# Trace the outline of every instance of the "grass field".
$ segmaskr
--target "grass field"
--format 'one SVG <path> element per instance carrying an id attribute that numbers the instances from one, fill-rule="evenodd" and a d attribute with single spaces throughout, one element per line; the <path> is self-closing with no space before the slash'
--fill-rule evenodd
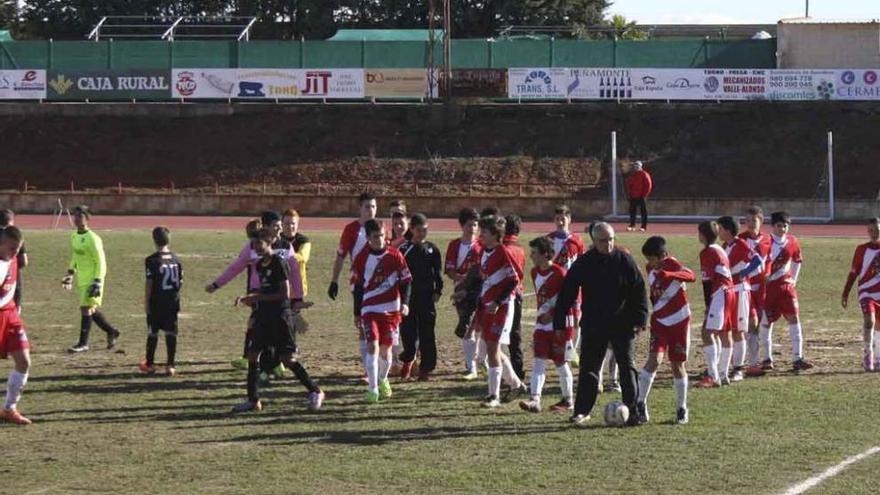
<path id="1" fill-rule="evenodd" d="M 227 362 L 241 351 L 246 312 L 231 305 L 245 284 L 242 279 L 210 296 L 203 289 L 242 246 L 240 232 L 173 232 L 173 247 L 186 265 L 177 378 L 139 376 L 136 367 L 144 348 L 143 259 L 152 250 L 148 231 L 102 231 L 109 262 L 105 314 L 124 331 L 119 352 L 102 351 L 104 333 L 93 329 L 93 351 L 72 357 L 63 351 L 77 338 L 79 320 L 74 296 L 58 287 L 68 259 L 67 232 L 26 232 L 31 264 L 26 273 L 24 317 L 34 349 L 31 377 L 20 407 L 35 423 L 24 429 L 0 424 L 2 493 L 29 493 L 420 493 L 776 493 L 878 443 L 880 375 L 861 372 L 861 317 L 854 305 L 847 312 L 839 308 L 839 294 L 856 239 L 802 239 L 806 262 L 800 286 L 807 355 L 818 367 L 798 377 L 783 371 L 718 390 L 690 392 L 691 425 L 672 427 L 674 408 L 670 377 L 665 367 L 651 395 L 652 424 L 632 429 L 608 429 L 593 419 L 594 428 L 570 429 L 563 415 L 522 413 L 513 403 L 494 412 L 479 408 L 486 384 L 460 382 L 460 344 L 453 335 L 454 313 L 445 297 L 437 320 L 441 360 L 435 381 L 395 384 L 393 400 L 369 407 L 361 402 L 363 394 L 348 295 L 333 303 L 325 296 L 336 235 L 315 234 L 310 269 L 311 331 L 300 338 L 303 361 L 328 394 L 323 411 L 307 413 L 305 392 L 293 378 L 280 379 L 264 389 L 265 409 L 261 414 L 231 415 L 230 407 L 244 398 L 244 372 L 232 369 Z M 875 455 L 816 488 L 815 493 L 876 493 L 880 457 Z M 697 267 L 695 236 L 671 238 L 675 254 L 690 267 Z M 790 361 L 787 329 L 776 329 L 777 361 L 786 368 Z M 623 233 L 619 243 L 638 253 L 644 237 Z M 547 404 L 558 395 L 556 372 L 551 372 L 545 392 Z M 703 314 L 699 287 L 690 288 L 697 319 Z M 698 341 L 694 340 L 691 369 L 702 364 Z M 433 234 L 433 241 L 444 247 L 450 235 Z M 643 359 L 648 337 L 639 339 L 639 362 Z M 5 379 L 12 362 L 1 361 L 0 373 Z M 602 394 L 598 408 L 617 396 Z M 164 360 L 164 343 L 160 343 L 157 362 Z"/>

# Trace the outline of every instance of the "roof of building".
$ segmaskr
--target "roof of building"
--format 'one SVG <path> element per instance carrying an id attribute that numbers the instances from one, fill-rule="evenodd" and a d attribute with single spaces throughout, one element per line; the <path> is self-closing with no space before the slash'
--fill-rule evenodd
<path id="1" fill-rule="evenodd" d="M 880 20 L 876 19 L 821 19 L 810 17 L 801 17 L 778 20 L 779 24 L 875 24 L 880 23 Z"/>
<path id="2" fill-rule="evenodd" d="M 430 31 L 426 29 L 340 29 L 334 36 L 328 39 L 328 41 L 430 41 Z M 439 40 L 443 38 L 443 30 L 435 30 L 435 38 Z"/>

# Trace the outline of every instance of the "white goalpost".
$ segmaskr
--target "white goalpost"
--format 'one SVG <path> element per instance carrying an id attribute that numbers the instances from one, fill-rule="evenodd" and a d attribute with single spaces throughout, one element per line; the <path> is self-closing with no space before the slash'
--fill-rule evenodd
<path id="1" fill-rule="evenodd" d="M 803 209 L 798 207 L 792 203 L 802 203 L 810 201 L 810 197 L 792 200 L 767 198 L 757 198 L 756 201 L 765 203 L 765 209 L 772 204 L 772 209 L 787 210 L 791 213 L 794 220 L 806 223 L 829 223 L 835 221 L 834 164 L 833 131 L 827 131 L 827 155 L 825 159 L 825 166 L 819 179 L 816 193 L 811 200 L 818 206 L 805 215 Z M 627 202 L 622 172 L 618 162 L 617 137 L 617 132 L 611 132 L 610 175 L 610 194 L 611 212 L 610 219 L 618 221 L 630 219 L 626 211 L 621 213 L 619 203 L 621 199 L 618 193 L 619 188 L 623 188 L 624 194 L 623 200 Z M 715 211 L 706 211 L 697 213 L 687 212 L 672 214 L 662 214 L 650 213 L 650 219 L 657 221 L 681 222 L 700 221 L 714 219 L 721 215 L 741 212 Z M 681 198 L 685 199 L 705 199 L 711 202 L 712 198 Z M 821 203 L 826 203 L 826 208 L 820 208 Z M 825 210 L 816 214 L 818 210 Z"/>

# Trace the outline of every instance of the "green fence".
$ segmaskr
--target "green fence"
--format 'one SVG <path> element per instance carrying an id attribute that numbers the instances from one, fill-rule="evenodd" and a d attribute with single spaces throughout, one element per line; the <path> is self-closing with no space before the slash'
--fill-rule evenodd
<path id="1" fill-rule="evenodd" d="M 256 41 L 245 42 L 225 41 L 100 41 L 15 41 L 0 43 L 0 69 L 59 69 L 74 70 L 129 69 L 169 69 L 173 67 L 226 68 L 245 67 L 278 68 L 405 68 L 428 67 L 430 43 L 418 41 Z M 702 40 L 666 41 L 485 40 L 463 39 L 452 41 L 451 49 L 453 69 L 470 69 L 525 67 L 644 67 L 667 68 L 776 68 L 776 40 L 718 41 Z M 442 46 L 437 42 L 434 53 L 437 63 L 442 59 Z"/>

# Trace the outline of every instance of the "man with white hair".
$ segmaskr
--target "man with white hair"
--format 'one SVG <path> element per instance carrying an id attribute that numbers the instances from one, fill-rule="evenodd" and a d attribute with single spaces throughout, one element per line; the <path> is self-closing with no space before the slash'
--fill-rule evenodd
<path id="1" fill-rule="evenodd" d="M 646 203 L 648 196 L 652 193 L 653 185 L 651 175 L 645 170 L 641 161 L 636 161 L 633 165 L 633 170 L 626 179 L 626 187 L 629 200 L 629 206 L 630 222 L 627 231 L 634 231 L 636 223 L 636 213 L 639 209 L 641 213 L 641 224 L 640 231 L 645 232 L 647 228 L 647 208 Z"/>
<path id="2" fill-rule="evenodd" d="M 565 334 L 566 315 L 577 299 L 578 292 L 582 291 L 580 331 L 582 335 L 582 341 L 578 387 L 571 422 L 575 425 L 581 425 L 588 421 L 598 393 L 599 373 L 606 350 L 610 343 L 619 366 L 623 402 L 635 413 L 638 393 L 638 376 L 633 357 L 635 336 L 645 328 L 648 312 L 645 281 L 635 261 L 625 250 L 615 249 L 615 233 L 613 228 L 605 222 L 598 222 L 592 228 L 594 247 L 575 261 L 568 272 L 554 311 L 554 328 L 560 338 Z M 638 415 L 632 413 L 628 425 L 638 425 Z"/>

